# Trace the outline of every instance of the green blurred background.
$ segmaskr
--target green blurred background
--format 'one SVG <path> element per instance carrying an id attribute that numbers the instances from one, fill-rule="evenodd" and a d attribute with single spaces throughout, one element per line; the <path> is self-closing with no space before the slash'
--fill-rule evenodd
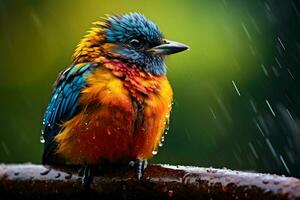
<path id="1" fill-rule="evenodd" d="M 226 0 L 146 1 L 88 0 L 84 1 L 66 0 L 0 0 L 0 87 L 1 91 L 0 106 L 0 162 L 29 162 L 40 163 L 42 148 L 40 141 L 41 123 L 45 109 L 50 99 L 52 84 L 60 71 L 69 66 L 73 49 L 94 21 L 106 14 L 136 11 L 144 14 L 157 23 L 167 38 L 188 44 L 192 50 L 169 57 L 167 64 L 169 68 L 168 74 L 175 92 L 175 99 L 170 128 L 163 147 L 159 148 L 159 154 L 150 162 L 162 163 L 220 167 L 300 176 L 299 86 L 300 48 L 300 17 L 298 0 Z"/>

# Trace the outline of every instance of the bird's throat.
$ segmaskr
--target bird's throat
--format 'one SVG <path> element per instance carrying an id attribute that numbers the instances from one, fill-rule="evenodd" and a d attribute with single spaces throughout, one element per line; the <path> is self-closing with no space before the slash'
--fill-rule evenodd
<path id="1" fill-rule="evenodd" d="M 124 87 L 126 87 L 130 93 L 132 97 L 136 99 L 139 102 L 143 102 L 145 98 L 150 97 L 153 95 L 159 94 L 162 85 L 159 83 L 167 78 L 164 76 L 153 75 L 150 73 L 140 70 L 140 68 L 135 65 L 130 65 L 123 62 L 119 60 L 111 60 L 111 61 L 104 63 L 104 66 L 109 69 L 110 69 L 114 76 L 118 77 L 123 83 Z"/>

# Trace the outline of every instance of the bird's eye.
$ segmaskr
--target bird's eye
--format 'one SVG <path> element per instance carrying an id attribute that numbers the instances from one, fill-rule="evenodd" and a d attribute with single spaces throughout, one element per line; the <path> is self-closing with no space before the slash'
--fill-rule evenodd
<path id="1" fill-rule="evenodd" d="M 135 39 L 131 39 L 129 42 L 130 46 L 135 47 L 133 48 L 137 48 L 141 47 L 142 43 L 140 40 L 133 38 Z"/>

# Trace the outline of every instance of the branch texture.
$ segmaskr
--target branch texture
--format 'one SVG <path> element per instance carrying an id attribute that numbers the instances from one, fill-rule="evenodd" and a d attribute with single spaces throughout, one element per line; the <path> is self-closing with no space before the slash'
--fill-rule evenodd
<path id="1" fill-rule="evenodd" d="M 162 165 L 152 165 L 148 167 L 141 181 L 137 181 L 134 177 L 134 171 L 131 169 L 121 169 L 109 170 L 102 175 L 96 175 L 91 183 L 90 190 L 85 190 L 81 185 L 81 178 L 78 174 L 78 168 L 61 168 L 30 164 L 5 165 L 3 163 L 0 167 L 0 193 L 1 199 L 70 199 L 151 199 L 211 199 L 216 200 L 220 199 L 224 200 L 231 199 L 262 199 L 266 200 L 270 199 L 275 200 L 300 199 L 300 179 L 266 174 L 252 173 L 220 169 L 193 167 Z"/>

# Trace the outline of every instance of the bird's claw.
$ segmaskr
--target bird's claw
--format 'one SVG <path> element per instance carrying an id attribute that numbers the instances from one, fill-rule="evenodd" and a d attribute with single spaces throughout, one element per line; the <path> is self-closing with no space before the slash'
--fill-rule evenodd
<path id="1" fill-rule="evenodd" d="M 78 173 L 81 174 L 82 174 L 82 178 L 81 183 L 84 188 L 87 189 L 89 188 L 89 184 L 90 184 L 92 180 L 91 168 L 90 166 L 86 166 Z"/>
<path id="2" fill-rule="evenodd" d="M 148 162 L 147 160 L 141 160 L 137 159 L 134 163 L 134 164 L 136 175 L 137 180 L 139 180 L 140 181 L 146 168 L 147 168 Z"/>

